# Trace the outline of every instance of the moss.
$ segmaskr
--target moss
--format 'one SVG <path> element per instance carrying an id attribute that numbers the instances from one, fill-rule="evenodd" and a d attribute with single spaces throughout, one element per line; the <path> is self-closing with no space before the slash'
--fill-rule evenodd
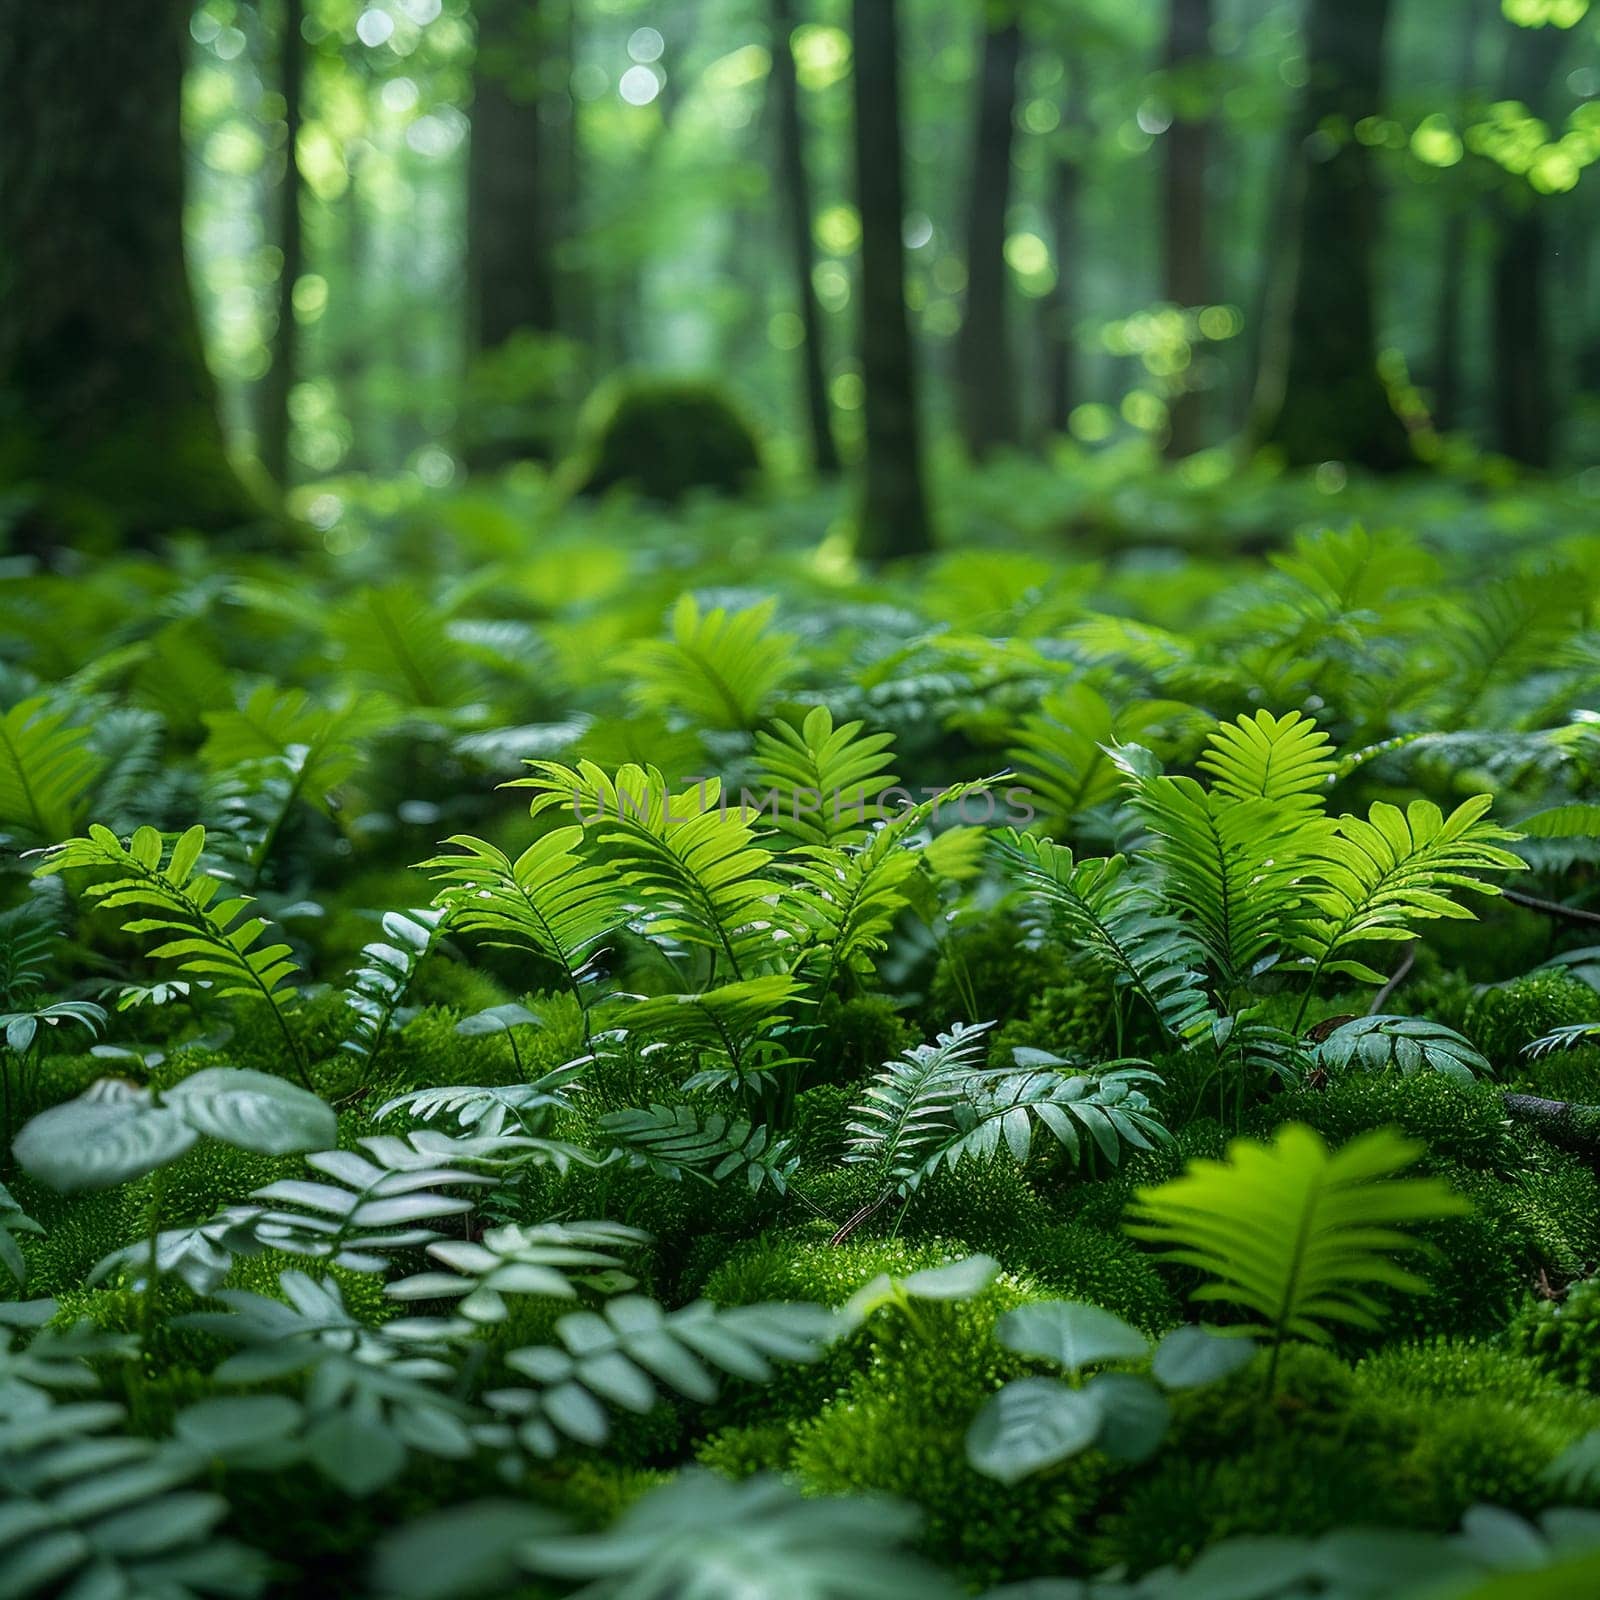
<path id="1" fill-rule="evenodd" d="M 1124 1236 L 1081 1223 L 1066 1223 L 1048 1228 L 1029 1239 L 1025 1257 L 1006 1264 L 1021 1271 L 1025 1259 L 1027 1272 L 1056 1297 L 1088 1302 L 1108 1309 L 1150 1332 L 1160 1332 L 1174 1325 L 1181 1317 L 1177 1301 L 1154 1264 L 1153 1257 Z"/>
<path id="2" fill-rule="evenodd" d="M 821 1082 L 833 1084 L 855 1084 L 919 1041 L 916 1029 L 904 1018 L 892 1000 L 881 995 L 862 995 L 843 1000 L 830 996 L 821 1009 L 818 1037 L 813 1052 Z"/>
<path id="3" fill-rule="evenodd" d="M 1431 1487 L 1432 1507 L 1422 1513 L 1423 1525 L 1450 1528 L 1475 1504 L 1489 1504 L 1530 1515 L 1572 1497 L 1547 1482 L 1550 1463 L 1594 1423 L 1592 1412 L 1586 1424 L 1572 1409 L 1516 1406 L 1497 1396 L 1487 1395 L 1429 1405 L 1415 1416 L 1417 1439 L 1409 1461 Z"/>
<path id="4" fill-rule="evenodd" d="M 891 1313 L 882 1313 L 871 1366 L 811 1421 L 798 1427 L 790 1466 L 806 1492 L 827 1494 L 877 1493 L 897 1496 L 920 1506 L 924 1515 L 921 1546 L 931 1557 L 954 1568 L 967 1581 L 984 1583 L 1058 1573 L 1082 1562 L 1084 1516 L 1097 1497 L 1107 1466 L 1098 1454 L 1077 1459 L 1052 1472 L 1006 1487 L 967 1466 L 963 1440 L 972 1417 L 989 1393 L 1020 1372 L 1020 1364 L 992 1341 L 992 1324 L 999 1310 L 1019 1292 L 1002 1284 L 970 1303 L 921 1307 L 925 1330 L 919 1334 Z"/>
<path id="5" fill-rule="evenodd" d="M 1560 1377 L 1520 1347 L 1515 1334 L 1504 1344 L 1454 1337 L 1434 1338 L 1416 1342 L 1390 1344 L 1363 1359 L 1355 1373 L 1357 1393 L 1427 1399 L 1490 1397 L 1521 1406 L 1570 1406 L 1573 1398 Z"/>
<path id="6" fill-rule="evenodd" d="M 1408 1077 L 1393 1073 L 1357 1073 L 1315 1089 L 1291 1090 L 1253 1114 L 1246 1127 L 1251 1136 L 1267 1136 L 1284 1122 L 1297 1121 L 1313 1127 L 1334 1147 L 1377 1127 L 1393 1126 L 1426 1145 L 1430 1159 L 1447 1160 L 1509 1175 L 1523 1169 L 1534 1141 L 1507 1128 L 1499 1089 L 1490 1083 L 1468 1088 L 1434 1073 L 1418 1073 Z"/>
<path id="7" fill-rule="evenodd" d="M 1507 1332 L 1508 1345 L 1558 1381 L 1578 1389 L 1600 1392 L 1600 1278 L 1591 1277 L 1572 1284 L 1561 1298 L 1530 1300 L 1519 1312 Z"/>
<path id="8" fill-rule="evenodd" d="M 789 1422 L 778 1420 L 722 1428 L 702 1442 L 696 1449 L 696 1460 L 729 1478 L 744 1479 L 766 1471 L 783 1471 L 787 1469 L 793 1452 L 794 1434 Z"/>
<path id="9" fill-rule="evenodd" d="M 1079 977 L 1047 987 L 1028 1004 L 1024 1013 L 1009 1022 L 994 1035 L 989 1058 L 1002 1066 L 1010 1066 L 1015 1047 L 1030 1047 L 1064 1055 L 1093 1053 L 1104 1043 L 1109 1029 L 1113 998 L 1109 984 L 1092 978 Z"/>
<path id="10" fill-rule="evenodd" d="M 860 1097 L 859 1087 L 828 1083 L 801 1092 L 796 1098 L 793 1123 L 788 1131 L 794 1150 L 807 1168 L 838 1163 L 844 1156 L 852 1107 Z"/>
<path id="11" fill-rule="evenodd" d="M 1553 1051 L 1532 1061 L 1524 1057 L 1517 1069 L 1516 1080 L 1518 1086 L 1545 1098 L 1582 1105 L 1600 1104 L 1600 1045 L 1584 1045 L 1572 1049 Z M 1600 996 L 1595 1006 L 1600 1012 Z"/>
<path id="12" fill-rule="evenodd" d="M 753 431 L 731 402 L 711 384 L 679 379 L 633 377 L 616 380 L 593 398 L 580 422 L 580 444 L 567 470 L 580 494 L 597 495 L 624 485 L 650 500 L 674 505 L 696 490 L 735 496 L 746 493 L 761 472 L 761 456 Z"/>
<path id="13" fill-rule="evenodd" d="M 1533 972 L 1498 987 L 1486 989 L 1474 998 L 1464 1018 L 1463 1031 L 1502 1072 L 1516 1072 L 1525 1046 L 1559 1026 L 1594 1020 L 1600 1016 L 1600 996 L 1586 983 L 1563 970 Z"/>

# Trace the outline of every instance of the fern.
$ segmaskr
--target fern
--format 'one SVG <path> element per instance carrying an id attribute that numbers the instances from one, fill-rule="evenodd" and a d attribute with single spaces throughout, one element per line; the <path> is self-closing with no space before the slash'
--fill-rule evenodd
<path id="1" fill-rule="evenodd" d="M 723 804 L 719 780 L 709 780 L 699 789 L 673 794 L 655 767 L 623 766 L 613 779 L 587 760 L 574 769 L 543 761 L 531 763 L 535 775 L 517 782 L 538 791 L 530 807 L 535 816 L 552 807 L 569 806 L 599 840 L 624 881 L 644 898 L 642 926 L 651 939 L 697 947 L 709 953 L 712 977 L 723 962 L 737 981 L 754 975 L 761 962 L 777 958 L 790 931 L 782 922 L 779 883 L 766 875 L 771 863 L 744 808 Z"/>
<path id="2" fill-rule="evenodd" d="M 1290 1338 L 1331 1342 L 1330 1324 L 1374 1330 L 1382 1318 L 1381 1290 L 1415 1293 L 1427 1288 L 1425 1280 L 1395 1264 L 1395 1253 L 1422 1248 L 1402 1225 L 1462 1214 L 1469 1206 L 1438 1179 L 1395 1177 L 1415 1160 L 1423 1148 L 1388 1129 L 1361 1135 L 1333 1153 L 1311 1129 L 1289 1124 L 1270 1146 L 1239 1139 L 1230 1146 L 1226 1161 L 1194 1160 L 1180 1177 L 1158 1187 L 1137 1189 L 1127 1228 L 1133 1236 L 1168 1247 L 1162 1258 L 1197 1270 L 1210 1278 L 1191 1297 L 1201 1302 L 1238 1305 L 1251 1317 L 1237 1331 L 1269 1339 L 1273 1352 L 1266 1385 L 1273 1388 L 1281 1345 Z"/>
<path id="3" fill-rule="evenodd" d="M 25 1285 L 27 1274 L 26 1263 L 16 1237 L 20 1233 L 42 1235 L 45 1231 L 41 1224 L 26 1213 L 4 1185 L 0 1182 L 0 1263 L 15 1282 L 19 1290 Z"/>
<path id="4" fill-rule="evenodd" d="M 794 639 L 769 629 L 777 604 L 770 600 L 733 614 L 719 607 L 703 613 L 693 595 L 686 592 L 677 601 L 672 616 L 672 636 L 669 640 L 640 642 L 623 663 L 632 674 L 631 697 L 641 710 L 680 714 L 709 729 L 754 730 L 771 695 L 790 676 Z"/>
<path id="5" fill-rule="evenodd" d="M 206 843 L 206 830 L 197 824 L 178 838 L 164 861 L 162 836 L 149 826 L 138 829 L 126 847 L 105 827 L 92 824 L 87 837 L 70 840 L 52 849 L 37 871 L 41 876 L 81 868 L 109 874 L 89 881 L 82 892 L 107 910 L 137 909 L 149 914 L 122 922 L 127 933 L 171 935 L 149 952 L 152 959 L 171 961 L 187 975 L 209 982 L 218 998 L 240 996 L 260 1000 L 269 1008 L 300 1077 L 309 1084 L 305 1054 L 288 1020 L 296 1002 L 289 981 L 299 970 L 286 943 L 258 945 L 268 926 L 262 919 L 246 915 L 251 897 L 239 895 L 217 900 L 224 887 L 218 879 L 195 872 Z"/>
<path id="6" fill-rule="evenodd" d="M 1531 1060 L 1600 1040 L 1600 1021 L 1561 1025 L 1523 1047 L 1522 1053 Z"/>
<path id="7" fill-rule="evenodd" d="M 341 667 L 404 704 L 426 709 L 447 708 L 462 704 L 475 684 L 461 648 L 451 638 L 444 615 L 409 585 L 362 589 L 329 617 L 329 628 Z"/>
<path id="8" fill-rule="evenodd" d="M 447 914 L 456 930 L 484 935 L 496 947 L 530 950 L 555 965 L 581 1004 L 595 946 L 616 928 L 622 912 L 615 877 L 603 866 L 585 861 L 576 848 L 584 838 L 584 828 L 572 826 L 553 829 L 520 854 L 514 862 L 494 846 L 470 836 L 456 835 L 447 841 L 459 853 L 434 857 L 421 864 L 444 886 L 435 897 L 435 910 Z"/>
<path id="9" fill-rule="evenodd" d="M 1472 913 L 1448 897 L 1452 891 L 1468 890 L 1489 895 L 1499 894 L 1498 887 L 1471 874 L 1522 869 L 1519 859 L 1500 844 L 1516 837 L 1484 819 L 1492 798 L 1482 794 L 1462 803 L 1446 818 L 1431 801 L 1415 800 L 1404 810 L 1384 802 L 1374 804 L 1367 819 L 1343 816 L 1315 847 L 1314 880 L 1304 887 L 1304 902 L 1288 940 L 1309 962 L 1312 983 L 1325 972 L 1336 972 L 1381 985 L 1385 976 L 1345 954 L 1353 945 L 1375 941 L 1406 941 L 1417 937 L 1412 922 L 1439 918 L 1470 919 Z"/>
<path id="10" fill-rule="evenodd" d="M 0 717 L 0 825 L 19 828 L 32 839 L 52 844 L 71 834 L 80 821 L 91 790 L 105 763 L 93 750 L 90 730 L 72 724 L 66 711 L 52 709 L 44 697 L 35 697 L 18 703 Z"/>
<path id="11" fill-rule="evenodd" d="M 1068 945 L 1087 965 L 1109 974 L 1120 987 L 1139 998 L 1174 1039 L 1188 1040 L 1209 1028 L 1214 1015 L 1205 995 L 1201 947 L 1179 919 L 1164 910 L 1154 890 L 1134 877 L 1124 856 L 1077 861 L 1067 847 L 1008 829 L 996 839 L 1003 860 L 1043 910 L 1048 931 Z"/>
<path id="12" fill-rule="evenodd" d="M 829 708 L 821 705 L 810 710 L 799 729 L 784 720 L 774 724 L 774 732 L 757 732 L 754 753 L 758 766 L 757 781 L 764 792 L 777 796 L 773 820 L 778 830 L 804 844 L 859 844 L 868 837 L 869 823 L 879 815 L 875 801 L 899 780 L 886 770 L 892 762 L 893 736 L 885 733 L 861 735 L 862 722 L 848 722 L 836 729 Z"/>
<path id="13" fill-rule="evenodd" d="M 616 1150 L 633 1164 L 676 1179 L 688 1172 L 715 1184 L 742 1173 L 753 1193 L 769 1183 L 781 1196 L 800 1161 L 788 1154 L 790 1141 L 773 1137 L 770 1128 L 685 1105 L 653 1105 L 646 1109 L 626 1109 L 604 1115 L 598 1127 L 603 1138 L 615 1141 Z"/>
<path id="14" fill-rule="evenodd" d="M 1118 1164 L 1124 1142 L 1144 1151 L 1169 1137 L 1137 1085 L 1160 1080 L 1142 1064 L 1110 1062 L 1088 1072 L 1062 1072 L 1063 1060 L 1040 1051 L 1019 1051 L 1016 1070 L 995 1070 L 981 1056 L 980 1030 L 957 1026 L 931 1046 L 916 1047 L 878 1073 L 853 1111 L 846 1161 L 881 1166 L 894 1194 L 906 1200 L 941 1167 L 953 1168 L 966 1159 L 991 1159 L 1004 1150 L 1020 1164 L 1030 1159 L 1037 1129 L 1042 1128 L 1062 1146 L 1075 1165 L 1083 1160 L 1085 1135 L 1112 1165 Z"/>
<path id="15" fill-rule="evenodd" d="M 358 1150 L 329 1150 L 306 1157 L 317 1179 L 283 1179 L 253 1192 L 252 1232 L 265 1246 L 364 1272 L 382 1272 L 390 1254 L 430 1244 L 442 1236 L 429 1224 L 472 1211 L 473 1201 L 442 1190 L 491 1186 L 495 1179 L 474 1167 L 499 1146 L 497 1141 L 455 1141 L 440 1135 L 413 1134 L 407 1140 L 381 1134 L 358 1140 Z"/>
<path id="16" fill-rule="evenodd" d="M 380 923 L 386 938 L 363 946 L 362 965 L 349 977 L 344 998 L 355 1019 L 339 1048 L 370 1064 L 378 1058 L 395 1018 L 404 1003 L 419 966 L 439 938 L 448 914 L 446 909 L 430 908 L 385 912 Z"/>
<path id="17" fill-rule="evenodd" d="M 622 1015 L 626 1031 L 657 1044 L 669 1044 L 698 1053 L 709 1053 L 716 1062 L 685 1082 L 684 1089 L 692 1091 L 752 1081 L 793 1063 L 772 1036 L 785 1024 L 785 1008 L 799 996 L 798 982 L 786 974 L 771 974 L 692 993 L 663 995 L 634 1001 Z"/>
<path id="18" fill-rule="evenodd" d="M 9 1597 L 161 1596 L 163 1600 L 193 1600 L 200 1595 L 248 1597 L 262 1590 L 269 1574 L 265 1558 L 216 1532 L 231 1510 L 222 1495 L 190 1486 L 207 1475 L 208 1461 L 198 1452 L 176 1441 L 159 1441 L 113 1431 L 125 1419 L 122 1406 L 101 1399 L 50 1402 L 36 1389 L 32 1403 L 13 1392 L 0 1399 L 0 1492 L 5 1538 L 0 1558 L 0 1592 Z"/>

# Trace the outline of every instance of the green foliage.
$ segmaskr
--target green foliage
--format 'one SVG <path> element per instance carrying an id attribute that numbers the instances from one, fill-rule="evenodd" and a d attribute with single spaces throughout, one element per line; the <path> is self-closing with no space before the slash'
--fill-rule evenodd
<path id="1" fill-rule="evenodd" d="M 1208 1279 L 1191 1298 L 1242 1307 L 1251 1318 L 1240 1326 L 1269 1340 L 1275 1357 L 1287 1338 L 1329 1341 L 1329 1324 L 1375 1329 L 1383 1312 L 1375 1289 L 1414 1293 L 1426 1287 L 1425 1280 L 1395 1264 L 1394 1252 L 1418 1249 L 1418 1242 L 1400 1226 L 1462 1213 L 1467 1204 L 1437 1180 L 1395 1176 L 1418 1157 L 1421 1148 L 1384 1129 L 1361 1136 L 1332 1153 L 1311 1129 L 1291 1124 L 1280 1131 L 1272 1147 L 1239 1140 L 1229 1147 L 1227 1162 L 1194 1162 L 1178 1180 L 1138 1192 L 1129 1231 L 1137 1237 L 1170 1247 L 1166 1258 L 1199 1269 Z M 1266 1380 L 1270 1391 L 1276 1375 L 1272 1367 Z"/>
<path id="2" fill-rule="evenodd" d="M 696 489 L 737 496 L 747 491 L 761 470 L 760 455 L 752 429 L 722 394 L 709 385 L 680 380 L 632 378 L 597 396 L 583 420 L 577 478 L 579 492 L 596 495 L 623 485 L 650 499 L 674 505 Z"/>
<path id="3" fill-rule="evenodd" d="M 1588 1023 L 1600 1012 L 1600 997 L 1590 985 L 1564 972 L 1555 970 L 1532 973 L 1506 984 L 1485 989 L 1470 1003 L 1462 1027 L 1486 1055 L 1505 1070 L 1514 1070 L 1524 1052 L 1538 1040 L 1560 1028 Z"/>
<path id="4" fill-rule="evenodd" d="M 31 842 L 55 843 L 69 835 L 80 820 L 103 763 L 94 752 L 88 729 L 74 724 L 68 711 L 54 709 L 46 698 L 38 697 L 15 704 L 0 719 L 0 826 L 19 828 Z"/>
<path id="5" fill-rule="evenodd" d="M 223 999 L 232 996 L 258 999 L 270 1008 L 296 1066 L 304 1077 L 304 1057 L 286 1018 L 295 1001 L 288 982 L 299 970 L 287 943 L 258 944 L 269 927 L 263 918 L 245 915 L 253 900 L 242 894 L 218 900 L 225 887 L 219 878 L 195 872 L 206 846 L 206 830 L 198 824 L 185 832 L 165 854 L 161 836 L 149 826 L 138 829 L 126 847 L 107 829 L 93 824 L 87 837 L 70 840 L 54 848 L 38 871 L 46 875 L 80 868 L 102 873 L 84 885 L 83 893 L 107 910 L 145 913 L 122 921 L 126 933 L 169 935 L 149 952 L 152 958 L 166 960 Z"/>
<path id="6" fill-rule="evenodd" d="M 1584 1278 L 1568 1286 L 1560 1296 L 1531 1300 L 1512 1322 L 1507 1333 L 1507 1344 L 1559 1381 L 1579 1389 L 1600 1392 L 1600 1279 Z"/>

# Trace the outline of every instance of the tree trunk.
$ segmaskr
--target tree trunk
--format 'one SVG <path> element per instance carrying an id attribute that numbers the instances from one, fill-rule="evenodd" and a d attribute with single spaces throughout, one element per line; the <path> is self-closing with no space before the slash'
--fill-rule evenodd
<path id="1" fill-rule="evenodd" d="M 1407 433 L 1391 406 L 1376 367 L 1374 256 L 1380 209 L 1369 150 L 1354 137 L 1356 124 L 1381 110 L 1384 84 L 1384 47 L 1391 0 L 1310 0 L 1307 33 L 1309 80 L 1292 133 L 1298 157 L 1298 199 L 1291 278 L 1285 315 L 1264 349 L 1258 436 L 1297 467 L 1336 458 L 1377 471 L 1399 470 L 1415 464 Z"/>
<path id="2" fill-rule="evenodd" d="M 923 479 L 914 354 L 904 291 L 903 191 L 896 0 L 853 0 L 855 133 L 854 144 L 858 207 L 862 228 L 860 330 L 866 445 L 865 479 L 858 552 L 868 560 L 920 555 L 933 547 Z"/>
<path id="3" fill-rule="evenodd" d="M 1463 322 L 1471 236 L 1472 211 L 1464 197 L 1451 197 L 1441 239 L 1441 271 L 1439 295 L 1436 301 L 1432 381 L 1432 418 L 1438 430 L 1451 430 L 1459 425 L 1462 411 L 1465 329 Z M 1462 0 L 1457 46 L 1456 79 L 1462 96 L 1470 95 L 1476 83 L 1478 50 L 1487 0 Z"/>
<path id="4" fill-rule="evenodd" d="M 301 210 L 302 187 L 296 149 L 302 120 L 301 101 L 305 64 L 303 0 L 284 0 L 280 52 L 280 87 L 285 105 L 284 169 L 278 188 L 278 233 L 282 259 L 277 289 L 276 326 L 271 349 L 271 363 L 263 389 L 260 431 L 262 463 L 278 485 L 287 486 L 290 479 L 290 399 L 298 374 L 299 339 L 293 292 L 303 270 L 303 244 Z"/>
<path id="5" fill-rule="evenodd" d="M 773 32 L 771 82 L 775 105 L 779 174 L 795 291 L 804 337 L 799 351 L 805 406 L 811 440 L 813 467 L 820 476 L 837 475 L 840 464 L 834 434 L 825 373 L 822 316 L 813 280 L 812 205 L 804 148 L 796 67 L 792 45 L 794 22 L 792 0 L 770 0 Z"/>
<path id="6" fill-rule="evenodd" d="M 537 0 L 477 0 L 477 40 L 468 164 L 468 289 L 471 344 L 477 353 L 489 352 L 520 331 L 550 333 L 556 329 L 556 299 L 540 105 L 545 17 Z"/>
<path id="7" fill-rule="evenodd" d="M 6 122 L 0 159 L 0 482 L 25 501 L 18 541 L 29 548 L 148 540 L 178 527 L 216 532 L 261 520 L 262 512 L 228 461 L 183 255 L 183 158 L 179 119 L 190 7 L 178 0 L 127 0 L 116 6 L 0 0 L 0 102 Z"/>
<path id="8" fill-rule="evenodd" d="M 1076 341 L 1077 302 L 1074 287 L 1079 266 L 1081 228 L 1080 209 L 1082 178 L 1077 157 L 1057 156 L 1052 164 L 1050 200 L 1056 279 L 1048 295 L 1040 302 L 1044 325 L 1045 419 L 1047 432 L 1060 435 L 1067 432 L 1077 393 L 1077 354 Z"/>
<path id="9" fill-rule="evenodd" d="M 1021 26 L 1014 20 L 985 33 L 978 94 L 975 141 L 969 188 L 966 238 L 968 280 L 965 315 L 957 342 L 956 363 L 962 434 L 972 455 L 981 460 L 998 447 L 1019 443 L 1020 410 L 1007 316 L 1010 288 L 1004 251 L 1010 197 L 1017 75 L 1022 49 Z"/>
<path id="10" fill-rule="evenodd" d="M 1493 265 L 1492 296 L 1496 445 L 1506 456 L 1535 468 L 1548 468 L 1554 460 L 1557 428 L 1550 323 L 1548 199 L 1520 182 L 1508 189 L 1498 209 L 1498 234 Z M 1551 84 L 1569 35 L 1553 26 L 1508 29 L 1503 99 L 1520 101 L 1541 117 L 1547 110 Z"/>
<path id="11" fill-rule="evenodd" d="M 1163 176 L 1163 295 L 1172 304 L 1186 309 L 1206 306 L 1211 301 L 1211 275 L 1208 248 L 1208 215 L 1207 179 L 1212 133 L 1210 116 L 1186 117 L 1181 91 L 1173 103 L 1173 122 L 1165 137 Z M 1195 62 L 1209 59 L 1209 35 L 1212 22 L 1212 0 L 1170 0 L 1164 66 L 1174 78 L 1192 72 Z M 1199 394 L 1189 391 L 1176 398 L 1171 408 L 1166 454 L 1173 459 L 1193 454 L 1203 443 L 1203 405 Z"/>

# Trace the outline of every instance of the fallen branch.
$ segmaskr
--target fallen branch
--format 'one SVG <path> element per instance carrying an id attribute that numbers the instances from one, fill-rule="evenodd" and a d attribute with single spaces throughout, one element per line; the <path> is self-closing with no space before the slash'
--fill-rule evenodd
<path id="1" fill-rule="evenodd" d="M 1502 1096 L 1504 1107 L 1512 1120 L 1536 1131 L 1551 1144 L 1574 1153 L 1600 1159 L 1600 1106 L 1559 1101 L 1518 1093 L 1507 1093 Z"/>
<path id="2" fill-rule="evenodd" d="M 1505 888 L 1502 892 L 1505 899 L 1515 904 L 1538 911 L 1554 918 L 1592 925 L 1600 925 L 1600 912 L 1595 912 L 1519 892 Z"/>

